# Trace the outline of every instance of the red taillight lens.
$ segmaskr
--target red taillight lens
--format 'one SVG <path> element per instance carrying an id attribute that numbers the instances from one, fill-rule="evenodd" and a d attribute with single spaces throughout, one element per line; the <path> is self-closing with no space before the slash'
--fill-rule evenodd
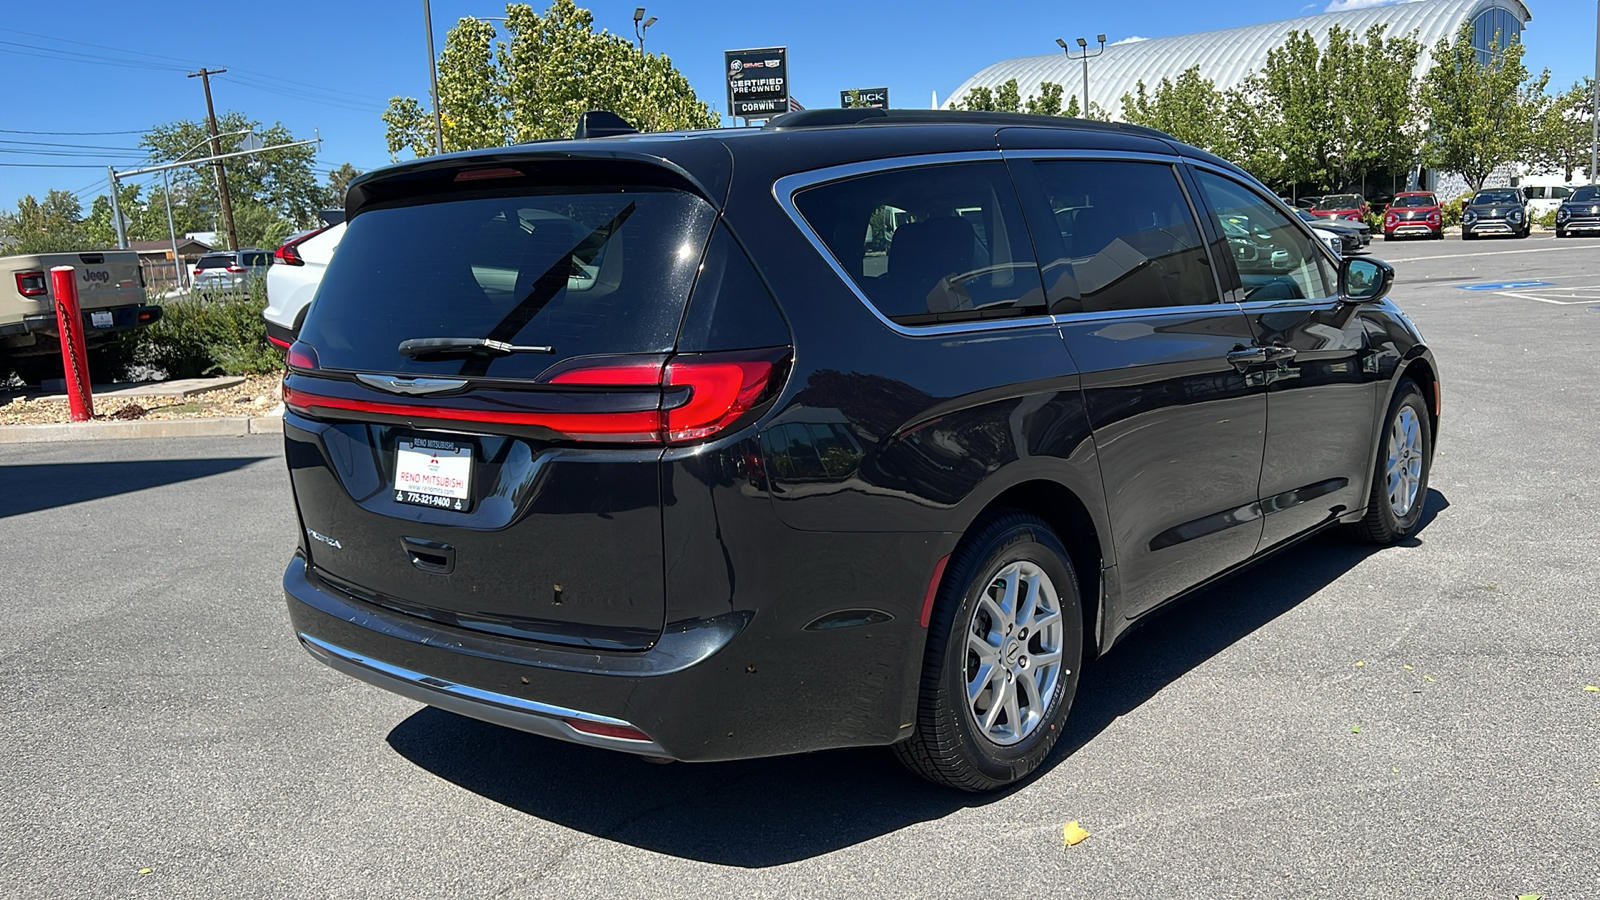
<path id="1" fill-rule="evenodd" d="M 46 275 L 43 271 L 17 272 L 15 278 L 18 291 L 24 297 L 43 296 L 48 293 L 48 280 Z"/>
<path id="2" fill-rule="evenodd" d="M 711 436 L 736 420 L 753 406 L 765 390 L 775 368 L 771 360 L 719 361 L 710 357 L 702 359 L 679 357 L 667 365 L 664 382 L 668 386 L 687 386 L 691 389 L 688 403 L 665 411 L 664 420 L 665 437 L 670 442 L 702 439 Z"/>
<path id="3" fill-rule="evenodd" d="M 286 355 L 286 363 L 292 369 L 298 369 L 306 371 L 313 371 L 318 368 L 319 362 L 314 348 L 305 343 L 297 341 L 288 347 Z"/>
<path id="4" fill-rule="evenodd" d="M 242 273 L 246 271 L 244 267 L 234 264 L 233 264 L 226 267 L 226 271 L 232 273 Z"/>
<path id="5" fill-rule="evenodd" d="M 662 382 L 663 363 L 660 359 L 646 362 L 596 365 L 568 370 L 551 378 L 549 383 L 558 384 L 612 385 L 623 386 L 658 385 Z"/>
<path id="6" fill-rule="evenodd" d="M 300 266 L 305 264 L 294 244 L 292 243 L 281 246 L 274 251 L 274 256 L 278 263 L 295 266 Z"/>

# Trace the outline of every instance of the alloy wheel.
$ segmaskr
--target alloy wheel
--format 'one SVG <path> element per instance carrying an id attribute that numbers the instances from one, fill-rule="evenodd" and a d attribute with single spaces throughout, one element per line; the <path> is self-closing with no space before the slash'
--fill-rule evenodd
<path id="1" fill-rule="evenodd" d="M 1011 745 L 1027 738 L 1040 724 L 1061 677 L 1072 674 L 1063 667 L 1063 620 L 1059 595 L 1049 576 L 1036 564 L 1023 560 L 1006 564 L 991 577 L 975 605 L 967 630 L 965 671 L 967 709 L 978 732 L 997 745 Z"/>
<path id="2" fill-rule="evenodd" d="M 1403 518 L 1410 512 L 1416 501 L 1422 478 L 1423 449 L 1420 421 L 1414 409 L 1409 406 L 1402 406 L 1391 423 L 1387 448 L 1387 489 L 1390 506 L 1396 518 Z"/>

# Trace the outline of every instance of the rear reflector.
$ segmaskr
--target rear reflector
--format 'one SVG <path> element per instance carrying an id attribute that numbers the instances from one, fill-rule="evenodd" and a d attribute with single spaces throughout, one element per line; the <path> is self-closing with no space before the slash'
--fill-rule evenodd
<path id="1" fill-rule="evenodd" d="M 604 737 L 622 740 L 645 742 L 651 742 L 650 737 L 641 731 L 630 726 L 614 725 L 573 718 L 565 718 L 564 722 L 575 730 L 584 733 Z"/>
<path id="2" fill-rule="evenodd" d="M 291 345 L 290 343 L 274 336 L 267 335 L 269 342 L 282 349 L 288 349 Z"/>
<path id="3" fill-rule="evenodd" d="M 926 592 L 921 612 L 920 623 L 923 628 L 927 628 L 930 624 L 932 608 L 945 570 L 949 560 L 948 553 L 936 563 Z"/>

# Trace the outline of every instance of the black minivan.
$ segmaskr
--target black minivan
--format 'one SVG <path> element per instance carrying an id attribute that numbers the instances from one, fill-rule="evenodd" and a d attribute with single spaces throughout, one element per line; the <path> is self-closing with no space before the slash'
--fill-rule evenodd
<path id="1" fill-rule="evenodd" d="M 792 112 L 758 128 L 576 139 L 430 157 L 359 177 L 347 195 L 348 230 L 288 359 L 284 432 L 302 539 L 283 579 L 294 629 L 310 654 L 337 670 L 439 708 L 551 737 L 670 760 L 727 760 L 856 745 L 891 745 L 913 771 L 956 788 L 988 790 L 1028 776 L 1052 749 L 1086 663 L 1163 604 L 1286 545 L 1339 524 L 1370 542 L 1404 539 L 1421 520 L 1440 402 L 1436 365 L 1419 332 L 1386 296 L 1394 272 L 1376 259 L 1336 260 L 1289 209 L 1239 168 L 1149 129 L 1052 117 L 859 109 Z"/>

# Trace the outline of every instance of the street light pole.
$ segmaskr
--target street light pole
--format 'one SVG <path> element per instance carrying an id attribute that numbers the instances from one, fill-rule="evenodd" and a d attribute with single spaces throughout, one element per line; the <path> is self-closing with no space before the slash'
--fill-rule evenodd
<path id="1" fill-rule="evenodd" d="M 174 279 L 178 288 L 185 288 L 184 267 L 178 252 L 178 245 L 175 234 L 175 227 L 170 200 L 170 184 L 167 170 L 162 170 L 163 188 L 163 193 L 168 221 L 174 269 Z"/>
<path id="2" fill-rule="evenodd" d="M 425 19 L 425 24 L 427 31 L 427 45 L 429 60 L 431 95 L 435 125 L 435 149 L 438 154 L 444 153 L 442 141 L 442 117 L 439 105 L 439 96 L 437 78 L 437 68 L 431 19 L 431 8 L 429 0 L 423 0 Z"/>
<path id="3" fill-rule="evenodd" d="M 1600 169 L 1600 0 L 1597 0 L 1596 53 L 1596 64 L 1593 85 L 1593 105 L 1591 127 L 1592 132 L 1591 155 L 1591 163 L 1589 169 L 1589 178 L 1590 184 L 1600 183 L 1600 177 L 1597 177 L 1597 169 Z"/>
<path id="4" fill-rule="evenodd" d="M 1076 43 L 1079 49 L 1079 56 L 1074 56 L 1070 48 L 1063 39 L 1057 38 L 1056 42 L 1066 54 L 1069 60 L 1076 59 L 1082 60 L 1083 68 L 1083 101 L 1081 115 L 1085 118 L 1090 118 L 1088 59 L 1099 56 L 1105 51 L 1106 34 L 1098 34 L 1097 38 L 1099 45 L 1098 49 L 1093 52 L 1089 52 L 1086 39 L 1081 37 L 1076 39 Z"/>
<path id="5" fill-rule="evenodd" d="M 644 50 L 644 39 L 649 27 L 658 21 L 657 17 L 652 16 L 645 20 L 646 9 L 642 7 L 635 9 L 633 16 L 639 48 L 642 54 Z"/>

